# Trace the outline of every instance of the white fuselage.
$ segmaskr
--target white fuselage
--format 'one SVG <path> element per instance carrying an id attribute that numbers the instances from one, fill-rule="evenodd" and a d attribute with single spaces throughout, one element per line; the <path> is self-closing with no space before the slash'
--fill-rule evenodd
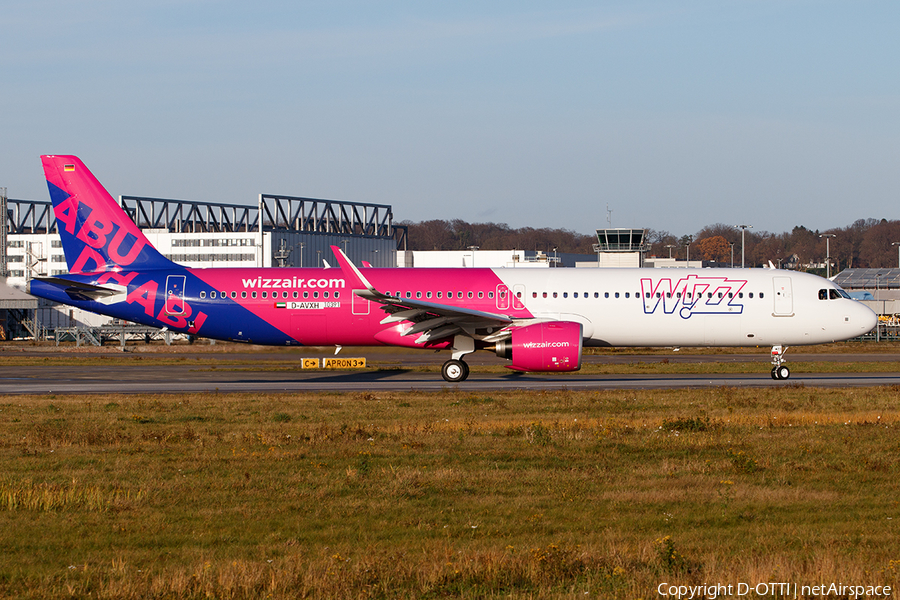
<path id="1" fill-rule="evenodd" d="M 513 292 L 514 301 L 521 302 L 536 320 L 569 320 L 583 323 L 586 346 L 747 346 L 815 344 L 848 339 L 862 335 L 874 328 L 878 318 L 869 308 L 849 298 L 832 282 L 817 276 L 798 272 L 770 269 L 603 269 L 551 270 L 495 269 L 496 273 Z"/>

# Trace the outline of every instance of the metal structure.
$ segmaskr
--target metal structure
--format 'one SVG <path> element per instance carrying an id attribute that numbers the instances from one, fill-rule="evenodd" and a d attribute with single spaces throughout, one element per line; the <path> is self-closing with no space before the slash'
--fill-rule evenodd
<path id="1" fill-rule="evenodd" d="M 33 234 L 56 233 L 56 223 L 52 208 L 52 204 L 48 201 L 35 201 L 29 200 L 7 199 L 7 220 L 5 230 L 6 234 Z"/>
<path id="2" fill-rule="evenodd" d="M 834 282 L 846 290 L 864 290 L 871 289 L 892 290 L 900 289 L 900 268 L 855 268 L 842 271 L 834 277 Z"/>
<path id="3" fill-rule="evenodd" d="M 7 257 L 5 250 L 7 247 L 7 241 L 8 227 L 0 227 L 0 248 L 5 249 L 0 255 L 0 278 L 4 278 L 8 277 Z M 0 188 L 0 214 L 8 214 L 7 201 L 7 191 L 5 187 Z"/>
<path id="4" fill-rule="evenodd" d="M 119 202 L 140 229 L 164 229 L 174 233 L 205 233 L 248 232 L 257 230 L 258 208 L 251 206 L 223 204 L 130 196 L 119 196 Z"/>

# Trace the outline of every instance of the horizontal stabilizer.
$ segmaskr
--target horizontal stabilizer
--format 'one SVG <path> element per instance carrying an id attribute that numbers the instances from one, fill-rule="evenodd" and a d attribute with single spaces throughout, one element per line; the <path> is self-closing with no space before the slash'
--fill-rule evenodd
<path id="1" fill-rule="evenodd" d="M 73 281 L 62 278 L 54 277 L 48 277 L 44 278 L 35 278 L 35 280 L 62 288 L 67 295 L 74 300 L 87 301 L 91 300 L 100 302 L 105 304 L 109 304 L 119 300 L 116 296 L 121 295 L 123 300 L 127 291 L 127 287 L 116 284 L 107 284 L 102 286 L 80 282 Z"/>

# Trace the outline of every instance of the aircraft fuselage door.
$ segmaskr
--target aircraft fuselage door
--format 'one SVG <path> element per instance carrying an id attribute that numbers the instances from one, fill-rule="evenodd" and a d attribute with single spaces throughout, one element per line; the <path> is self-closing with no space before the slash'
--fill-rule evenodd
<path id="1" fill-rule="evenodd" d="M 774 314 L 781 316 L 793 316 L 793 307 L 791 277 L 778 276 L 773 278 L 774 292 Z"/>
<path id="2" fill-rule="evenodd" d="M 499 310 L 508 310 L 510 305 L 510 291 L 507 286 L 503 284 L 499 284 L 496 289 L 496 308 Z"/>
<path id="3" fill-rule="evenodd" d="M 352 315 L 368 315 L 370 310 L 370 301 L 366 299 L 362 298 L 351 292 Z"/>
<path id="4" fill-rule="evenodd" d="M 166 279 L 165 312 L 170 315 L 182 315 L 185 311 L 185 286 L 186 276 L 182 275 L 169 275 Z"/>
<path id="5" fill-rule="evenodd" d="M 520 310 L 525 308 L 525 303 L 526 289 L 523 284 L 515 284 L 513 290 L 513 306 L 515 310 Z"/>

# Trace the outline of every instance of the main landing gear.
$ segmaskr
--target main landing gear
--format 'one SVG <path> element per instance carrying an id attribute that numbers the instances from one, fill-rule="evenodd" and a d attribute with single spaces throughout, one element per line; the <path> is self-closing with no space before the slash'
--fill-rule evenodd
<path id="1" fill-rule="evenodd" d="M 790 376 L 790 371 L 788 367 L 783 364 L 785 361 L 783 357 L 788 347 L 779 346 L 773 346 L 771 353 L 773 367 L 771 371 L 771 375 L 774 380 L 787 380 Z"/>
<path id="2" fill-rule="evenodd" d="M 466 380 L 469 374 L 469 368 L 466 362 L 460 359 L 452 359 L 445 362 L 442 367 L 442 376 L 447 382 L 456 383 Z"/>

